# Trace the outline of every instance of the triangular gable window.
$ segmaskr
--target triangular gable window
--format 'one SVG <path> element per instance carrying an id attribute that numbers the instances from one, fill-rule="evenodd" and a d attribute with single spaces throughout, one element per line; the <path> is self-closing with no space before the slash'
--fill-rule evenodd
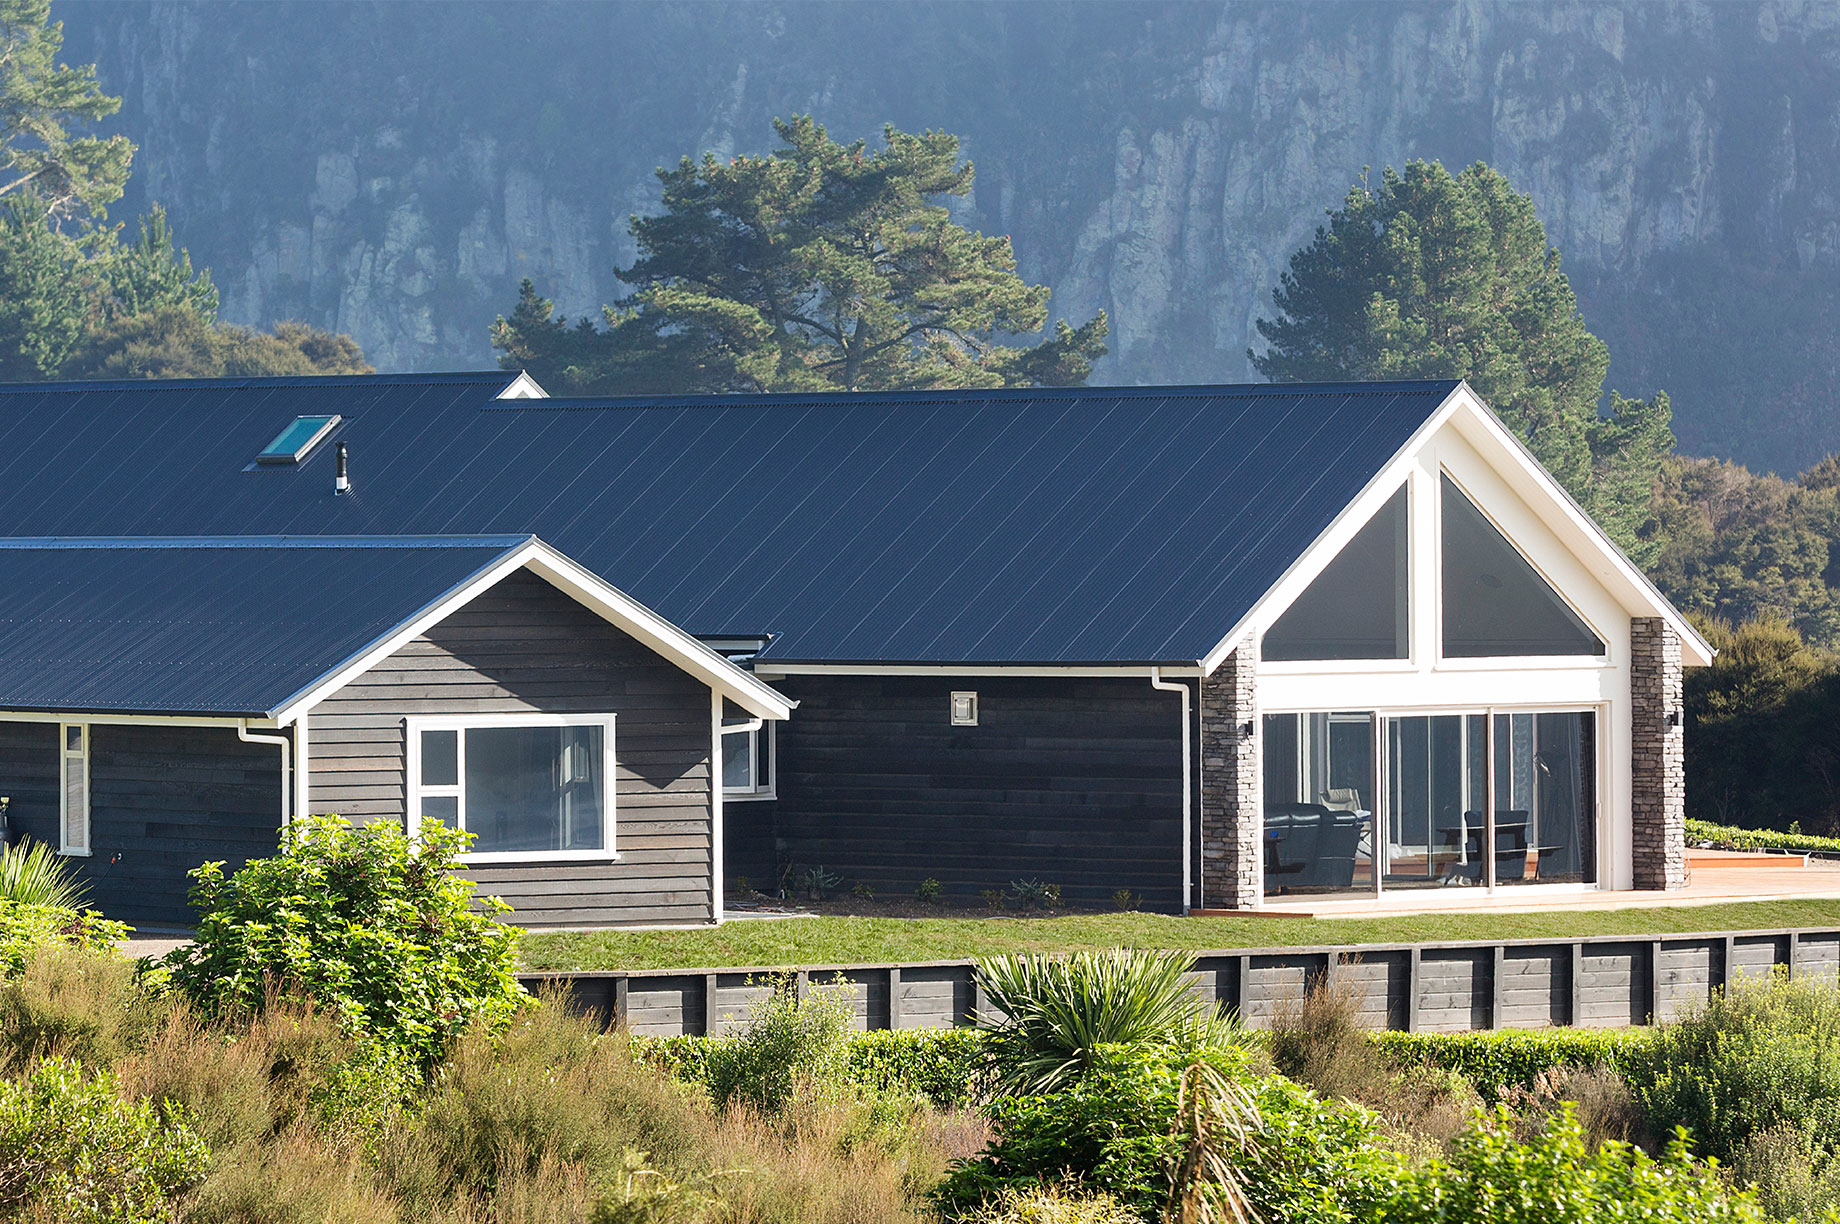
<path id="1" fill-rule="evenodd" d="M 1443 655 L 1454 658 L 1521 656 L 1602 656 L 1605 645 L 1447 475 L 1442 480 Z"/>
<path id="2" fill-rule="evenodd" d="M 1263 636 L 1262 658 L 1273 661 L 1385 659 L 1409 658 L 1407 511 L 1403 485 L 1327 566 Z"/>

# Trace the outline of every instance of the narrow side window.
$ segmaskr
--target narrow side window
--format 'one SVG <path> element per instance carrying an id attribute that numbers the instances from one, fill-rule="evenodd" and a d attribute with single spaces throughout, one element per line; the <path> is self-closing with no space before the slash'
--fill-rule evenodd
<path id="1" fill-rule="evenodd" d="M 86 724 L 71 723 L 60 726 L 61 785 L 60 790 L 60 852 L 67 855 L 88 856 L 91 852 L 90 819 L 90 727 Z"/>

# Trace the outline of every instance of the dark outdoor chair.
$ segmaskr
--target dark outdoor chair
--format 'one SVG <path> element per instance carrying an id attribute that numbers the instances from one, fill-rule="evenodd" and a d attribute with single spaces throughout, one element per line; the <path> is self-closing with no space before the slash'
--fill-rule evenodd
<path id="1" fill-rule="evenodd" d="M 1265 810 L 1266 889 L 1273 892 L 1295 888 L 1324 889 L 1346 889 L 1352 886 L 1355 862 L 1364 821 L 1317 803 L 1268 804 Z"/>
<path id="2" fill-rule="evenodd" d="M 1495 880 L 1499 883 L 1523 881 L 1526 877 L 1528 842 L 1528 812 L 1519 810 L 1498 810 L 1496 814 L 1495 860 L 1496 866 Z M 1463 860 L 1451 863 L 1444 874 L 1446 878 L 1461 878 L 1479 882 L 1484 879 L 1483 838 L 1486 830 L 1482 813 L 1472 810 L 1463 814 L 1467 832 Z M 1458 827 L 1453 825 L 1443 830 L 1446 845 L 1455 846 L 1459 835 Z"/>

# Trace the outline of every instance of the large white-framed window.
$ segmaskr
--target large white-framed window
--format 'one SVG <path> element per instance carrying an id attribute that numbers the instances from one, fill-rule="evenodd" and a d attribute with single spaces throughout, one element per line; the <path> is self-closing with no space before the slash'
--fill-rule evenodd
<path id="1" fill-rule="evenodd" d="M 59 728 L 60 787 L 60 853 L 73 856 L 91 855 L 90 754 L 90 726 L 83 723 L 60 723 Z"/>
<path id="2" fill-rule="evenodd" d="M 722 739 L 722 783 L 724 800 L 746 801 L 776 798 L 777 769 L 776 756 L 776 724 L 769 721 L 729 718 L 724 720 Z M 739 729 L 757 721 L 761 724 L 748 730 Z"/>
<path id="3" fill-rule="evenodd" d="M 482 714 L 451 716 L 413 716 L 405 719 L 408 751 L 407 826 L 412 836 L 426 823 L 441 823 L 473 834 L 468 863 L 615 859 L 615 715 Z"/>

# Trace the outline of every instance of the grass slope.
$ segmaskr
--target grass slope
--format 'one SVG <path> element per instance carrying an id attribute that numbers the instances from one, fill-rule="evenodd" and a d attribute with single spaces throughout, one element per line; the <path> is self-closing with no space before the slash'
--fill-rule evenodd
<path id="1" fill-rule="evenodd" d="M 1189 918 L 1138 913 L 1073 915 L 1035 919 L 945 918 L 914 919 L 831 917 L 734 921 L 715 928 L 660 931 L 554 932 L 527 935 L 523 943 L 524 965 L 533 970 L 639 970 L 663 968 L 752 967 L 949 960 L 1023 951 L 1067 951 L 1123 945 L 1200 950 L 1282 946 L 1351 945 L 1530 938 L 1567 938 L 1775 928 L 1840 928 L 1840 898 L 1679 907 L 1532 913 L 1433 914 L 1383 918 L 1321 920 L 1277 917 Z"/>

